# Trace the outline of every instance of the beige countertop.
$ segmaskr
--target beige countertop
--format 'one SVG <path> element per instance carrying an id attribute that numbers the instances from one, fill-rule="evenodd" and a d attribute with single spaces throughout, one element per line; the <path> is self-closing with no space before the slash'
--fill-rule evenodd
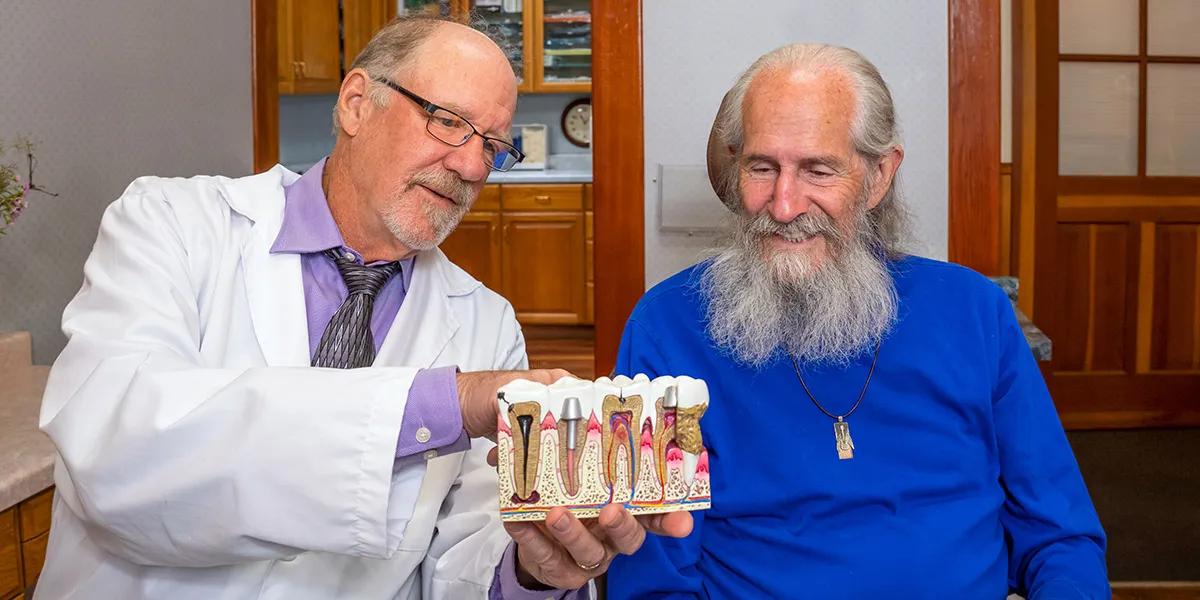
<path id="1" fill-rule="evenodd" d="M 0 511 L 6 510 L 52 485 L 55 449 L 51 441 L 37 426 L 43 392 L 50 368 L 42 366 L 21 366 L 0 371 Z"/>

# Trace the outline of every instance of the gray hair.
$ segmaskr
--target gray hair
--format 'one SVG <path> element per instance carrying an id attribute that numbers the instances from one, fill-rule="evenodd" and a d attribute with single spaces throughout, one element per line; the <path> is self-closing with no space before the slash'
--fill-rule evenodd
<path id="1" fill-rule="evenodd" d="M 482 33 L 499 46 L 512 63 L 518 51 L 500 35 L 496 26 L 489 23 L 476 13 L 470 15 L 467 23 L 440 16 L 417 13 L 399 15 L 378 31 L 358 55 L 348 69 L 363 68 L 371 77 L 384 76 L 394 80 L 401 79 L 413 66 L 423 44 L 428 41 L 442 24 L 449 23 L 462 24 Z M 371 79 L 367 93 L 368 97 L 380 108 L 386 107 L 391 99 L 389 88 Z M 333 110 L 333 136 L 341 135 L 341 127 L 336 104 Z"/>
<path id="2" fill-rule="evenodd" d="M 851 126 L 851 143 L 856 153 L 868 163 L 873 163 L 900 145 L 901 137 L 891 93 L 877 68 L 861 54 L 848 48 L 816 43 L 796 43 L 778 48 L 762 56 L 740 75 L 728 94 L 716 122 L 716 134 L 723 145 L 734 148 L 739 158 L 743 147 L 745 132 L 743 118 L 745 96 L 753 80 L 766 70 L 786 69 L 843 74 L 850 80 L 857 106 Z M 904 247 L 909 241 L 911 218 L 900 197 L 901 181 L 898 171 L 880 203 L 868 215 L 869 226 L 889 257 L 898 257 L 906 254 Z M 737 198 L 739 168 L 729 168 L 721 185 Z M 873 171 L 869 171 L 865 184 L 869 187 L 875 183 Z"/>

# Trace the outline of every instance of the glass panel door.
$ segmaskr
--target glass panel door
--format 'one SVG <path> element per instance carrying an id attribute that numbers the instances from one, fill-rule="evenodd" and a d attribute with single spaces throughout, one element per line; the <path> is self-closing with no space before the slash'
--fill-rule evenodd
<path id="1" fill-rule="evenodd" d="M 420 13 L 445 17 L 451 17 L 452 4 L 451 0 L 400 0 L 401 11 L 405 14 Z"/>
<path id="2" fill-rule="evenodd" d="M 543 66 L 542 84 L 566 83 L 591 83 L 591 27 L 590 0 L 543 0 L 542 20 L 543 32 L 542 38 Z"/>
<path id="3" fill-rule="evenodd" d="M 524 2 L 531 2 L 536 0 L 470 0 L 469 9 L 484 22 L 491 37 L 499 42 L 509 59 L 519 83 L 523 83 L 525 79 L 525 64 L 524 41 L 526 33 L 524 23 Z"/>

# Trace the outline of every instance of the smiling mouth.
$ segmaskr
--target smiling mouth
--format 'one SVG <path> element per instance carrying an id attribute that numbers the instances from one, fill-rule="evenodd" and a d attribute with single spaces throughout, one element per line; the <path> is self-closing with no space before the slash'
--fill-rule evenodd
<path id="1" fill-rule="evenodd" d="M 791 236 L 780 234 L 776 234 L 776 237 L 786 242 L 793 243 L 800 243 L 809 241 L 822 234 L 820 232 L 802 236 Z"/>
<path id="2" fill-rule="evenodd" d="M 452 204 L 458 205 L 458 203 L 455 199 L 451 197 L 441 193 L 434 189 L 427 186 L 422 185 L 422 187 L 431 193 Z"/>

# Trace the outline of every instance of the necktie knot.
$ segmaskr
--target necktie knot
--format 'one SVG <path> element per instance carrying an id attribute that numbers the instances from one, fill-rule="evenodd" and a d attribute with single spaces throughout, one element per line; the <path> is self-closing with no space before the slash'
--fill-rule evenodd
<path id="1" fill-rule="evenodd" d="M 375 297 L 387 282 L 400 268 L 399 262 L 391 262 L 383 265 L 373 266 L 361 265 L 334 250 L 330 250 L 325 253 L 334 261 L 342 277 L 346 284 L 350 295 L 365 295 L 371 297 Z"/>

